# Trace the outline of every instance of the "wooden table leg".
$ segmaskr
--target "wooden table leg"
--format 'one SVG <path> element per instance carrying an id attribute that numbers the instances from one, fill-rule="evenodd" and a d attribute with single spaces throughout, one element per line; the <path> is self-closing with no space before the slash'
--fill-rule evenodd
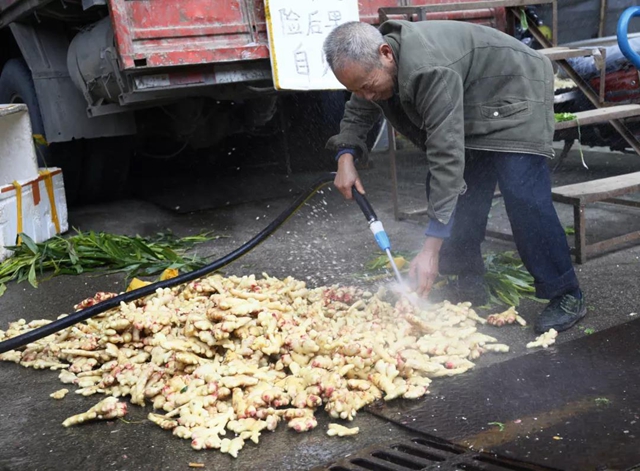
<path id="1" fill-rule="evenodd" d="M 575 247 L 576 263 L 581 264 L 586 263 L 587 259 L 586 246 L 586 230 L 585 209 L 585 205 L 574 205 L 574 217 L 575 239 Z"/>

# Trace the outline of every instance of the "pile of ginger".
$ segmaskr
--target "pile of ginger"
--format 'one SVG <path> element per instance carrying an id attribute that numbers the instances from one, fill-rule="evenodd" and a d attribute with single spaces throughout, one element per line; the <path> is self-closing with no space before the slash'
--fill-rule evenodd
<path id="1" fill-rule="evenodd" d="M 375 294 L 352 287 L 323 287 L 309 290 L 303 282 L 290 277 L 282 280 L 265 275 L 261 278 L 214 275 L 173 288 L 158 290 L 154 295 L 126 304 L 25 347 L 0 355 L 0 360 L 12 361 L 29 368 L 60 370 L 60 381 L 77 387 L 75 393 L 85 396 L 100 394 L 108 396 L 86 412 L 66 419 L 65 427 L 96 419 L 114 419 L 127 413 L 127 404 L 118 399 L 128 397 L 133 405 L 151 404 L 154 410 L 147 419 L 178 437 L 190 440 L 194 449 L 217 449 L 235 457 L 248 439 L 258 444 L 262 432 L 275 430 L 281 423 L 300 433 L 317 427 L 315 412 L 322 407 L 334 419 L 352 421 L 358 410 L 379 399 L 418 399 L 427 393 L 431 379 L 463 373 L 474 366 L 473 361 L 486 352 L 506 352 L 509 348 L 477 330 L 477 323 L 484 323 L 467 302 L 457 305 L 444 302 L 422 311 L 404 299 L 389 302 L 383 289 Z M 0 341 L 49 323 L 45 320 L 28 322 L 22 320 L 12 323 L 6 331 L 0 331 Z M 348 436 L 358 432 L 332 423 L 329 435 Z M 76 309 L 113 295 L 99 292 L 96 298 L 79 304 Z"/>

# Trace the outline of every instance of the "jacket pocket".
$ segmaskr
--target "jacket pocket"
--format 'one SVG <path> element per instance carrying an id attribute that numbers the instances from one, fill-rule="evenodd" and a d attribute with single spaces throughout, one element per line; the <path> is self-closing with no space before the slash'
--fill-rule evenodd
<path id="1" fill-rule="evenodd" d="M 497 106 L 487 105 L 481 105 L 481 111 L 484 118 L 493 120 L 525 116 L 531 113 L 531 110 L 528 101 L 523 101 L 519 102 Z"/>

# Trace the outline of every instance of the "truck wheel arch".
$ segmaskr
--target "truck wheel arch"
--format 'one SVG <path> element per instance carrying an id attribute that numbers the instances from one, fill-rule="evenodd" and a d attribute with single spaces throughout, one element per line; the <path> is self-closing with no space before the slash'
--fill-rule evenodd
<path id="1" fill-rule="evenodd" d="M 65 142 L 83 138 L 88 139 L 103 137 L 123 136 L 135 134 L 136 128 L 133 112 L 89 118 L 87 111 L 87 101 L 71 80 L 67 65 L 67 56 L 69 41 L 62 28 L 46 27 L 37 28 L 30 25 L 14 22 L 8 27 L 31 74 L 39 105 L 46 138 L 50 143 Z"/>
<path id="2" fill-rule="evenodd" d="M 20 50 L 10 29 L 8 28 L 2 28 L 0 31 L 0 72 L 1 72 L 6 63 L 11 59 L 16 58 L 21 58 L 22 56 Z"/>
<path id="3" fill-rule="evenodd" d="M 18 58 L 12 58 L 5 63 L 0 74 L 0 103 L 23 103 L 27 105 L 32 128 L 32 134 L 45 136 L 44 126 L 37 96 L 31 73 L 24 59 Z M 45 166 L 48 155 L 47 147 L 43 145 L 37 145 L 38 163 L 41 166 Z"/>

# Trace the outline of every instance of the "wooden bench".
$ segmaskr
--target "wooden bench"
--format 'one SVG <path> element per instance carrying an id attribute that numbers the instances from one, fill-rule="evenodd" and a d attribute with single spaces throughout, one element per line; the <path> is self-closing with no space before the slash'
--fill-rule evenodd
<path id="1" fill-rule="evenodd" d="M 640 202 L 627 200 L 619 198 L 621 196 L 640 192 L 640 172 L 628 174 L 581 183 L 558 187 L 552 189 L 552 197 L 554 201 L 572 205 L 574 210 L 575 246 L 572 250 L 576 258 L 576 263 L 581 264 L 587 262 L 587 257 L 635 240 L 640 239 L 640 231 L 635 231 L 616 237 L 592 244 L 586 244 L 586 229 L 585 206 L 590 203 L 601 202 L 640 208 Z"/>

